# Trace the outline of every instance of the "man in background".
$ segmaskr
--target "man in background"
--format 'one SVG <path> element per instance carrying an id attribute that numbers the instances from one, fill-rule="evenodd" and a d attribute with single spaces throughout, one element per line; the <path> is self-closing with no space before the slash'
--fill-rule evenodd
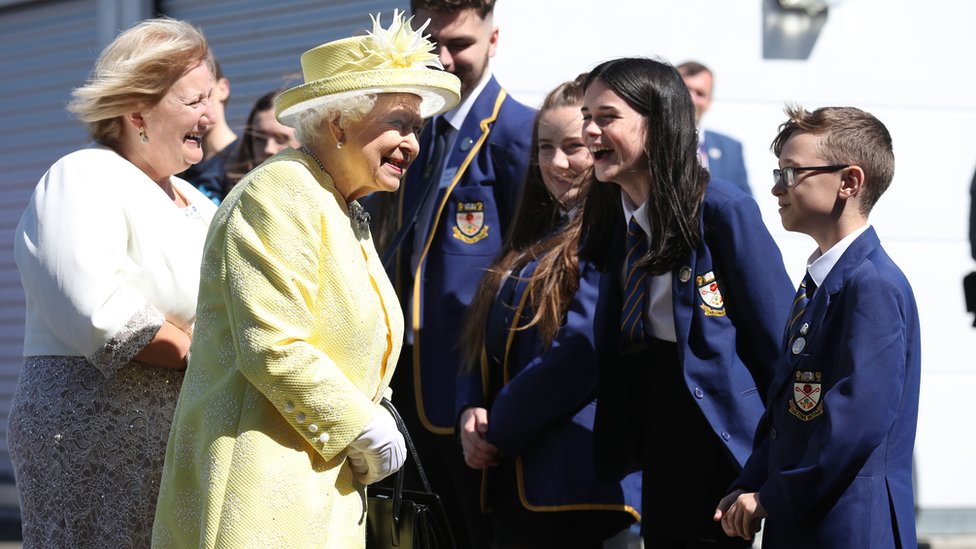
<path id="1" fill-rule="evenodd" d="M 703 116 L 710 107 L 713 95 L 714 79 L 712 72 L 704 65 L 695 61 L 686 61 L 676 67 L 689 90 L 694 104 L 699 137 L 699 156 L 703 166 L 708 169 L 713 178 L 726 180 L 734 183 L 746 193 L 752 194 L 749 186 L 743 157 L 742 144 L 733 138 L 723 134 L 703 129 L 701 125 Z"/>

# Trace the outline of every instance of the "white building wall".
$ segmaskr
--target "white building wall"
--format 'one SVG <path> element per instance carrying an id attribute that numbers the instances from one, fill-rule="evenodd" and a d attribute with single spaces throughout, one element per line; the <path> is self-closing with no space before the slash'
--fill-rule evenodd
<path id="1" fill-rule="evenodd" d="M 661 57 L 675 63 L 694 58 L 711 67 L 716 75 L 716 97 L 703 125 L 743 140 L 751 185 L 767 224 L 783 251 L 788 271 L 798 284 L 814 241 L 808 237 L 783 231 L 774 198 L 769 192 L 776 159 L 768 150 L 788 100 L 810 108 L 831 105 L 853 105 L 872 112 L 887 125 L 893 136 L 897 166 L 895 180 L 870 217 L 890 255 L 899 263 L 914 286 L 922 321 L 923 377 L 916 453 L 920 506 L 976 508 L 976 475 L 972 471 L 976 448 L 971 425 L 972 387 L 976 387 L 976 331 L 965 309 L 960 279 L 974 268 L 967 241 L 970 183 L 976 163 L 976 139 L 970 130 L 976 123 L 976 72 L 971 70 L 971 56 L 976 53 L 975 4 L 961 0 L 930 0 L 924 3 L 901 0 L 845 0 L 830 9 L 818 40 L 807 60 L 771 60 L 763 58 L 763 1 L 738 0 L 538 0 L 528 1 L 500 0 L 494 18 L 500 29 L 498 51 L 492 65 L 494 73 L 516 98 L 536 106 L 551 87 L 612 57 L 638 55 Z"/>

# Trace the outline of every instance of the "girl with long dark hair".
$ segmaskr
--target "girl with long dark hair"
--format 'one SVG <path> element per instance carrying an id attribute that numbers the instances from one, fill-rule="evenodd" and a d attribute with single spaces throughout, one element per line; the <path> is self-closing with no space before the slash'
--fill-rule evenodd
<path id="1" fill-rule="evenodd" d="M 600 379 L 595 433 L 597 470 L 603 479 L 617 479 L 634 470 L 643 470 L 642 533 L 647 548 L 742 547 L 749 543 L 727 538 L 712 517 L 715 507 L 749 455 L 793 294 L 779 251 L 766 229 L 753 199 L 726 181 L 713 180 L 698 162 L 693 103 L 678 71 L 668 64 L 644 58 L 625 58 L 605 62 L 594 69 L 585 81 L 583 137 L 594 157 L 594 180 L 581 221 L 580 261 L 593 262 L 602 272 L 596 318 Z"/>

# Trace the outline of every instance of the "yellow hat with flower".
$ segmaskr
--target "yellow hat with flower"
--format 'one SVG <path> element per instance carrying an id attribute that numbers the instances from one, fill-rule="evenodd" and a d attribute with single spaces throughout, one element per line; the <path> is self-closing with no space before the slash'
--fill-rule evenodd
<path id="1" fill-rule="evenodd" d="M 460 101 L 460 80 L 455 76 L 445 71 L 437 56 L 432 52 L 434 45 L 422 34 L 429 21 L 415 31 L 411 28 L 412 17 L 405 20 L 402 12 L 395 10 L 390 28 L 384 29 L 380 23 L 380 15 L 372 16 L 373 28 L 367 35 L 342 39 L 327 43 L 307 51 L 300 57 L 305 83 L 286 90 L 275 98 L 276 117 L 285 125 L 294 126 L 299 113 L 353 96 L 374 93 L 411 93 L 421 97 L 420 115 L 425 118 L 452 109 Z"/>

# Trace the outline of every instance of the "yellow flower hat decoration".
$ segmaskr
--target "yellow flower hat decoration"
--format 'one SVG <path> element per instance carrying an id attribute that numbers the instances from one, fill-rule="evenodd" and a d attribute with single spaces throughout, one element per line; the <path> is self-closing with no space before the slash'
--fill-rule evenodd
<path id="1" fill-rule="evenodd" d="M 381 13 L 371 17 L 373 24 L 373 30 L 368 32 L 369 39 L 363 42 L 363 51 L 365 56 L 358 64 L 364 68 L 386 68 L 391 67 L 408 68 L 416 65 L 444 70 L 438 56 L 431 52 L 435 45 L 426 39 L 430 36 L 422 34 L 431 21 L 429 20 L 415 32 L 410 25 L 414 17 L 404 20 L 404 14 L 398 10 L 394 10 L 393 21 L 388 29 L 384 29 L 381 24 Z"/>
<path id="2" fill-rule="evenodd" d="M 295 127 L 299 113 L 356 95 L 387 93 L 411 93 L 421 97 L 420 114 L 426 118 L 453 108 L 460 101 L 460 82 L 457 77 L 445 71 L 436 54 L 432 53 L 434 46 L 423 33 L 430 21 L 414 31 L 411 26 L 412 18 L 405 20 L 402 12 L 395 10 L 393 20 L 389 28 L 382 28 L 379 14 L 371 16 L 373 27 L 366 35 L 336 40 L 306 51 L 300 58 L 305 82 L 282 93 L 275 100 L 276 116 L 283 124 Z"/>

